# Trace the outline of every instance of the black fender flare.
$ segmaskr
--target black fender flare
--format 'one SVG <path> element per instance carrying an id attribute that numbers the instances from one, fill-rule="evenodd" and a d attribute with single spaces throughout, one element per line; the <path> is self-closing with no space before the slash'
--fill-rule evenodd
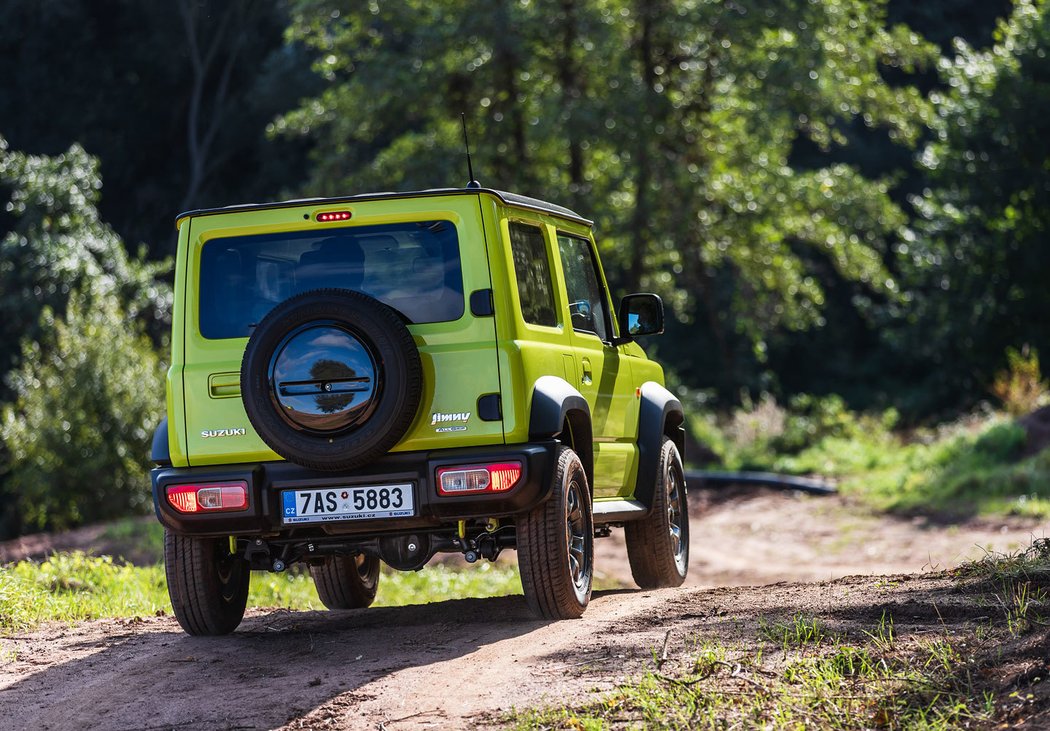
<path id="1" fill-rule="evenodd" d="M 581 393 L 561 377 L 547 375 L 541 377 L 535 382 L 532 393 L 529 426 L 529 441 L 557 438 L 562 435 L 565 424 L 569 424 L 571 444 L 582 462 L 592 494 L 594 477 L 593 466 L 593 438 L 589 405 Z"/>
<path id="2" fill-rule="evenodd" d="M 638 433 L 639 462 L 635 490 L 635 498 L 650 510 L 653 500 L 653 491 L 658 475 L 663 436 L 668 437 L 674 442 L 684 463 L 684 410 L 679 400 L 662 385 L 652 381 L 644 383 L 641 387 Z"/>
<path id="3" fill-rule="evenodd" d="M 166 416 L 161 420 L 154 433 L 151 449 L 151 461 L 160 466 L 171 466 L 168 426 L 168 420 Z"/>

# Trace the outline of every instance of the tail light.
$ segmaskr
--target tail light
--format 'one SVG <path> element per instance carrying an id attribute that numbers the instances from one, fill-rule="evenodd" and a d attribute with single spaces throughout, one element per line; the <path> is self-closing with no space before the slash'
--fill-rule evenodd
<path id="1" fill-rule="evenodd" d="M 167 502 L 177 511 L 186 514 L 208 512 L 238 511 L 248 508 L 248 487 L 245 481 L 235 482 L 180 485 L 166 487 Z"/>
<path id="2" fill-rule="evenodd" d="M 439 495 L 453 495 L 492 492 L 504 492 L 514 487 L 521 478 L 522 464 L 515 462 L 490 464 L 458 466 L 442 468 L 437 471 L 438 479 L 437 483 Z"/>

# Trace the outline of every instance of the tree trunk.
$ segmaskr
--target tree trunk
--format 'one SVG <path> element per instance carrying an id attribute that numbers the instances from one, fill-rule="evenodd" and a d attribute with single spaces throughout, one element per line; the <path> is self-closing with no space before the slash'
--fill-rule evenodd
<path id="1" fill-rule="evenodd" d="M 635 126 L 636 141 L 635 150 L 635 174 L 634 178 L 635 204 L 629 228 L 631 247 L 630 266 L 625 275 L 625 285 L 628 291 L 640 291 L 642 282 L 646 257 L 650 244 L 649 225 L 652 215 L 649 196 L 652 179 L 650 140 L 651 113 L 656 93 L 656 77 L 653 41 L 653 32 L 657 8 L 646 0 L 638 0 L 637 7 L 640 31 L 636 44 L 643 86 L 643 100 L 641 115 Z"/>
<path id="2" fill-rule="evenodd" d="M 562 91 L 562 102 L 566 118 L 565 129 L 569 160 L 570 206 L 579 212 L 586 195 L 583 152 L 576 112 L 584 93 L 584 80 L 580 75 L 575 53 L 578 42 L 576 4 L 575 0 L 562 0 L 562 37 L 561 52 L 558 56 L 558 75 Z"/>

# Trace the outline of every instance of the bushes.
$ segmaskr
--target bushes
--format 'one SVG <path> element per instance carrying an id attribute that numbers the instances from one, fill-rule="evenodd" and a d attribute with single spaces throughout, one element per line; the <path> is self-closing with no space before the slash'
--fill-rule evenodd
<path id="1" fill-rule="evenodd" d="M 836 395 L 818 396 L 803 394 L 789 400 L 787 407 L 780 406 L 771 394 L 763 394 L 756 403 L 746 399 L 743 407 L 720 419 L 713 416 L 692 416 L 691 425 L 695 436 L 722 459 L 725 466 L 731 469 L 778 469 L 795 472 L 827 472 L 819 467 L 791 467 L 784 464 L 785 460 L 797 456 L 828 440 L 839 440 L 859 444 L 865 442 L 883 444 L 897 421 L 897 412 L 891 409 L 876 415 L 865 415 L 850 411 L 842 398 Z"/>
<path id="2" fill-rule="evenodd" d="M 102 185 L 98 162 L 77 145 L 56 156 L 34 156 L 11 150 L 0 136 L 0 300 L 0 540 L 28 530 L 69 527 L 81 522 L 126 514 L 141 509 L 148 501 L 145 473 L 151 434 L 162 412 L 164 389 L 159 358 L 152 343 L 142 336 L 142 327 L 151 327 L 159 341 L 166 336 L 171 296 L 169 287 L 157 279 L 169 269 L 169 262 L 153 263 L 128 255 L 124 243 L 97 213 Z"/>
<path id="3" fill-rule="evenodd" d="M 720 456 L 728 469 L 759 470 L 830 477 L 839 480 L 840 489 L 879 509 L 963 516 L 976 512 L 1044 517 L 1050 515 L 1050 449 L 1024 459 L 1026 428 L 1002 415 L 986 411 L 937 428 L 894 431 L 897 416 L 894 410 L 872 415 L 850 412 L 839 397 L 800 396 L 791 400 L 785 409 L 767 394 L 758 402 L 719 419 L 711 415 L 690 417 L 694 434 Z"/>
<path id="4" fill-rule="evenodd" d="M 1042 377 L 1038 353 L 1026 345 L 1019 351 L 1013 348 L 1006 349 L 1008 368 L 997 373 L 990 389 L 993 395 L 1000 400 L 1008 413 L 1016 417 L 1024 416 L 1045 404 L 1050 396 L 1050 389 Z"/>
<path id="5" fill-rule="evenodd" d="M 7 377 L 15 399 L 1 411 L 0 436 L 10 455 L 10 472 L 4 485 L 9 526 L 22 531 L 70 527 L 78 523 L 106 519 L 143 511 L 150 502 L 147 474 L 152 433 L 163 413 L 164 385 L 161 363 L 150 342 L 127 316 L 114 296 L 74 294 L 70 299 L 64 320 L 56 319 L 52 310 L 45 309 L 41 318 L 41 339 L 24 344 L 21 365 Z"/>

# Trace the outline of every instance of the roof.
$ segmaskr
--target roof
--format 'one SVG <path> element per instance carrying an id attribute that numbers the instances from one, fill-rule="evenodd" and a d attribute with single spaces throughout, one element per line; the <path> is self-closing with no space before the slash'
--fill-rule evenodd
<path id="1" fill-rule="evenodd" d="M 243 211 L 261 210 L 293 206 L 351 203 L 360 201 L 428 197 L 469 194 L 492 194 L 505 204 L 549 214 L 589 226 L 594 225 L 592 221 L 567 208 L 538 199 L 518 194 L 493 189 L 473 188 L 446 188 L 407 192 L 384 192 L 361 194 L 339 197 L 297 199 L 259 204 L 241 204 L 215 208 L 196 209 L 180 213 L 176 218 L 176 227 L 183 218 Z"/>

